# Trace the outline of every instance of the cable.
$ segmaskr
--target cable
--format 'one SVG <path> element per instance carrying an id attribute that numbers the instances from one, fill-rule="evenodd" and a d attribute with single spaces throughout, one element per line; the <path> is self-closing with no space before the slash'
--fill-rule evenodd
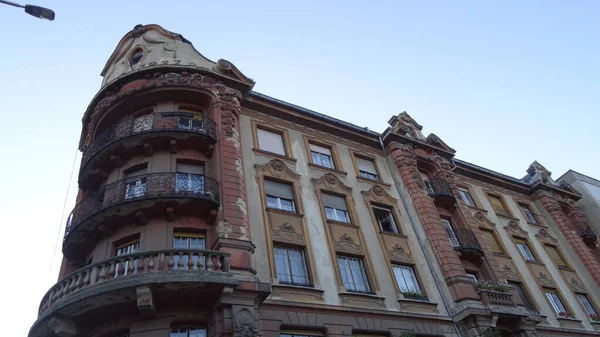
<path id="1" fill-rule="evenodd" d="M 52 259 L 49 272 L 51 274 L 53 267 L 61 234 L 64 221 L 64 215 L 71 185 L 74 172 L 74 169 L 76 165 L 76 161 L 78 152 L 78 148 L 76 148 L 69 180 L 64 200 L 60 223 L 58 230 L 56 241 L 55 240 L 54 252 L 52 256 Z"/>

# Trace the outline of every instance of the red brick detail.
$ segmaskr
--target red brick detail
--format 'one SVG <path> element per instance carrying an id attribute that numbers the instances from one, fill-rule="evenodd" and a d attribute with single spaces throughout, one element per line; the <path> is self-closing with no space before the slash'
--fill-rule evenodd
<path id="1" fill-rule="evenodd" d="M 458 256 L 449 242 L 447 234 L 440 220 L 440 215 L 435 205 L 432 200 L 421 186 L 421 182 L 417 168 L 417 163 L 409 150 L 404 150 L 396 148 L 391 151 L 390 156 L 400 172 L 401 177 L 407 188 L 417 210 L 420 220 L 428 239 L 431 243 L 435 254 L 445 279 L 449 287 L 455 301 L 467 299 L 479 299 L 473 286 L 460 281 L 454 282 L 449 281 L 454 280 L 466 279 L 466 273 Z"/>
<path id="2" fill-rule="evenodd" d="M 551 217 L 574 250 L 579 258 L 586 267 L 588 271 L 597 284 L 600 285 L 600 262 L 589 247 L 584 242 L 577 232 L 574 230 L 574 226 L 564 212 L 558 200 L 554 196 L 547 192 L 538 193 L 534 195 L 550 215 Z"/>

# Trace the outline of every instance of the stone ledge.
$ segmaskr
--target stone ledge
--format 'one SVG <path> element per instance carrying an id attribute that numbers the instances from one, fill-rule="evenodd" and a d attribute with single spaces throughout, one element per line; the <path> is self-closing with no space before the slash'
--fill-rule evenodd
<path id="1" fill-rule="evenodd" d="M 439 311 L 437 307 L 439 303 L 432 302 L 428 300 L 419 300 L 407 299 L 399 298 L 398 302 L 400 306 L 400 310 L 403 311 L 414 312 L 428 314 L 434 313 L 435 314 L 439 314 Z"/>
<path id="2" fill-rule="evenodd" d="M 324 303 L 324 290 L 318 288 L 293 285 L 281 284 L 272 284 L 272 292 L 268 300 L 276 301 L 299 302 L 320 303 Z"/>
<path id="3" fill-rule="evenodd" d="M 341 301 L 342 305 L 362 307 L 377 309 L 386 309 L 385 298 L 374 294 L 359 293 L 349 292 L 340 292 L 339 294 Z"/>
<path id="4" fill-rule="evenodd" d="M 581 321 L 577 319 L 573 318 L 557 317 L 557 319 L 560 324 L 562 328 L 568 329 L 585 330 L 585 329 Z"/>

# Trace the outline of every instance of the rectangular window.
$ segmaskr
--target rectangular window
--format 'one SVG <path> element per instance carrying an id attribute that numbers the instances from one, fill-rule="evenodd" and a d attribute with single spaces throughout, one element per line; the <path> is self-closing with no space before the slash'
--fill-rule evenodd
<path id="1" fill-rule="evenodd" d="M 425 186 L 425 188 L 428 194 L 435 194 L 435 190 L 429 179 L 429 178 L 425 173 L 421 172 L 419 172 L 421 179 L 422 179 Z"/>
<path id="2" fill-rule="evenodd" d="M 422 291 L 417 280 L 415 273 L 413 268 L 409 266 L 399 265 L 392 265 L 397 284 L 401 292 L 410 292 L 415 293 L 422 294 Z"/>
<path id="3" fill-rule="evenodd" d="M 532 262 L 536 262 L 536 260 L 535 256 L 528 245 L 526 241 L 521 239 L 515 239 L 515 243 L 516 243 L 518 249 L 519 249 L 526 261 Z"/>
<path id="4" fill-rule="evenodd" d="M 598 318 L 598 316 L 597 312 L 594 307 L 589 300 L 586 295 L 582 294 L 576 294 L 577 297 L 580 303 L 583 307 L 587 315 L 596 319 Z"/>
<path id="5" fill-rule="evenodd" d="M 568 268 L 570 268 L 569 267 L 566 261 L 565 261 L 556 247 L 546 245 L 545 247 L 546 251 L 551 259 L 557 267 Z"/>
<path id="6" fill-rule="evenodd" d="M 171 327 L 170 333 L 169 337 L 206 337 L 206 330 L 205 328 L 195 327 Z"/>
<path id="7" fill-rule="evenodd" d="M 359 175 L 364 178 L 372 180 L 379 180 L 379 179 L 375 165 L 374 161 L 370 159 L 367 159 L 359 157 L 355 157 L 356 161 L 359 171 Z"/>
<path id="8" fill-rule="evenodd" d="M 538 224 L 538 222 L 536 218 L 530 208 L 529 205 L 523 204 L 519 204 L 520 207 L 526 217 L 528 222 L 532 224 Z"/>
<path id="9" fill-rule="evenodd" d="M 511 285 L 513 289 L 518 295 L 522 303 L 522 306 L 526 308 L 527 309 L 535 311 L 536 310 L 534 306 L 533 307 L 532 302 L 526 292 L 521 283 L 510 281 L 508 281 L 509 285 Z"/>
<path id="10" fill-rule="evenodd" d="M 192 250 L 205 250 L 205 239 L 204 234 L 200 233 L 175 232 L 173 238 L 173 249 Z M 179 262 L 181 259 L 182 265 L 182 269 L 188 269 L 188 265 L 189 255 L 174 255 L 173 258 L 174 265 L 172 270 L 177 270 L 179 267 Z M 192 269 L 197 271 L 198 267 L 199 256 L 193 255 L 192 259 L 193 261 L 193 265 Z M 203 257 L 202 262 L 203 266 L 205 260 Z"/>
<path id="11" fill-rule="evenodd" d="M 373 206 L 373 211 L 378 222 L 381 231 L 398 234 L 399 232 L 391 209 L 375 206 Z"/>
<path id="12" fill-rule="evenodd" d="M 306 286 L 310 285 L 306 263 L 303 248 L 287 247 L 280 245 L 275 245 L 274 248 L 277 277 L 280 283 Z"/>
<path id="13" fill-rule="evenodd" d="M 460 193 L 462 198 L 467 205 L 471 207 L 477 207 L 477 206 L 469 190 L 464 188 L 459 188 Z"/>
<path id="14" fill-rule="evenodd" d="M 135 253 L 139 251 L 139 247 L 140 243 L 138 239 L 131 241 L 116 246 L 116 257 Z M 128 275 L 128 268 L 131 261 L 126 261 L 124 264 L 124 271 L 123 276 Z M 136 258 L 133 262 L 133 273 L 137 272 L 137 267 L 138 261 Z M 115 266 L 115 277 L 119 276 L 119 271 L 120 263 Z"/>
<path id="15" fill-rule="evenodd" d="M 490 249 L 493 253 L 504 254 L 504 251 L 503 251 L 501 246 L 497 240 L 495 234 L 491 231 L 482 230 L 482 233 Z"/>
<path id="16" fill-rule="evenodd" d="M 494 210 L 497 215 L 507 216 L 511 216 L 510 215 L 503 202 L 501 198 L 501 197 L 493 195 L 489 195 L 489 199 L 492 206 Z"/>
<path id="17" fill-rule="evenodd" d="M 458 238 L 453 228 L 450 220 L 448 219 L 441 219 L 441 221 L 448 235 L 448 238 L 453 248 L 454 247 L 459 247 L 460 245 Z"/>
<path id="18" fill-rule="evenodd" d="M 144 196 L 146 191 L 146 180 L 147 166 L 132 170 L 125 173 L 125 199 L 130 199 L 138 197 Z"/>
<path id="19" fill-rule="evenodd" d="M 466 272 L 467 277 L 471 279 L 474 284 L 476 284 L 478 282 L 478 278 L 476 273 L 472 272 Z"/>
<path id="20" fill-rule="evenodd" d="M 346 223 L 350 223 L 350 219 L 345 199 L 344 197 L 330 194 L 326 193 L 322 193 L 322 200 L 324 207 L 327 219 L 329 220 L 341 222 Z"/>
<path id="21" fill-rule="evenodd" d="M 567 311 L 560 297 L 557 293 L 557 292 L 551 289 L 545 288 L 544 289 L 544 290 L 546 297 L 550 303 L 555 313 L 561 315 L 566 313 Z"/>
<path id="22" fill-rule="evenodd" d="M 266 195 L 267 207 L 272 209 L 276 209 L 295 213 L 296 211 L 293 189 L 291 184 L 283 183 L 270 180 L 264 180 L 265 189 Z"/>
<path id="23" fill-rule="evenodd" d="M 310 143 L 309 142 L 310 151 L 313 164 L 329 168 L 335 168 L 335 166 L 332 155 L 331 148 L 324 147 Z"/>
<path id="24" fill-rule="evenodd" d="M 190 163 L 176 162 L 176 193 L 185 192 L 190 192 L 195 193 L 204 194 L 204 164 L 194 164 Z"/>
<path id="25" fill-rule="evenodd" d="M 362 258 L 360 258 L 338 255 L 338 263 L 344 286 L 347 291 L 354 292 L 370 293 L 370 287 L 363 264 Z"/>
<path id="26" fill-rule="evenodd" d="M 258 143 L 259 149 L 284 156 L 286 155 L 285 147 L 284 143 L 283 134 L 265 130 L 257 127 L 257 131 Z"/>

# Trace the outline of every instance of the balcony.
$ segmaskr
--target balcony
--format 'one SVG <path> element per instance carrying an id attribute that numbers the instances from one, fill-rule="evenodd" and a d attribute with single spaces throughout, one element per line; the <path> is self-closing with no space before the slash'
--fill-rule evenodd
<path id="1" fill-rule="evenodd" d="M 193 147 L 209 153 L 213 151 L 217 138 L 216 122 L 207 117 L 200 119 L 194 119 L 194 114 L 177 112 L 157 113 L 149 114 L 138 117 L 129 117 L 113 125 L 98 135 L 84 151 L 82 157 L 79 182 L 82 188 L 95 187 L 102 179 L 96 176 L 98 172 L 109 171 L 115 163 L 132 156 L 143 153 L 149 154 L 156 149 L 179 147 Z"/>
<path id="2" fill-rule="evenodd" d="M 39 317 L 30 332 L 30 336 L 50 335 L 47 322 L 53 316 L 61 315 L 76 320 L 86 316 L 86 320 L 93 319 L 98 314 L 109 315 L 103 307 L 108 306 L 123 314 L 141 304 L 136 288 L 148 286 L 152 288 L 152 296 L 155 302 L 167 303 L 172 300 L 179 305 L 189 304 L 198 307 L 204 302 L 208 311 L 224 286 L 235 287 L 239 282 L 230 271 L 229 264 L 230 254 L 216 251 L 185 249 L 170 249 L 135 253 L 117 257 L 85 267 L 66 276 L 47 291 L 40 304 L 38 312 Z"/>
<path id="3" fill-rule="evenodd" d="M 443 207 L 449 207 L 453 206 L 456 201 L 454 194 L 450 185 L 445 180 L 441 179 L 434 178 L 424 182 L 428 195 L 434 198 L 435 202 Z"/>
<path id="4" fill-rule="evenodd" d="M 593 230 L 588 224 L 581 222 L 575 222 L 574 225 L 578 233 L 583 240 L 587 245 L 594 245 L 597 240 L 597 236 L 595 232 Z"/>
<path id="5" fill-rule="evenodd" d="M 510 292 L 503 292 L 484 289 L 479 289 L 478 292 L 481 298 L 483 303 L 487 306 L 515 307 L 517 307 Z"/>
<path id="6" fill-rule="evenodd" d="M 68 219 L 66 226 L 63 244 L 63 253 L 68 258 L 72 258 L 80 248 L 85 248 L 90 243 L 102 235 L 110 234 L 121 222 L 144 222 L 147 216 L 156 216 L 165 215 L 167 209 L 177 209 L 178 214 L 191 214 L 204 215 L 209 219 L 219 206 L 219 185 L 217 181 L 204 175 L 169 172 L 139 175 L 134 176 L 106 185 L 98 191 L 89 194 L 77 204 Z"/>
<path id="7" fill-rule="evenodd" d="M 479 243 L 473 231 L 466 229 L 453 229 L 453 235 L 449 235 L 449 239 L 451 244 L 456 251 L 460 254 L 461 258 L 463 258 L 477 262 L 480 261 L 481 257 L 483 256 L 483 252 Z"/>

